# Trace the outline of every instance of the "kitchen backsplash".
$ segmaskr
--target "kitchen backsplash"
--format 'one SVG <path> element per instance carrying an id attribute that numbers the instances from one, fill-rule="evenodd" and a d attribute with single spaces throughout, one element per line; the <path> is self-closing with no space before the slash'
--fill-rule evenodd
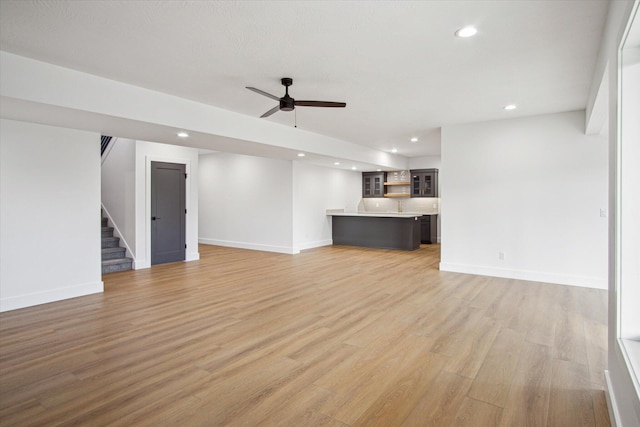
<path id="1" fill-rule="evenodd" d="M 401 203 L 403 213 L 404 212 L 435 213 L 440 213 L 440 198 L 406 198 L 362 198 L 358 205 L 358 212 L 398 212 L 398 203 Z"/>

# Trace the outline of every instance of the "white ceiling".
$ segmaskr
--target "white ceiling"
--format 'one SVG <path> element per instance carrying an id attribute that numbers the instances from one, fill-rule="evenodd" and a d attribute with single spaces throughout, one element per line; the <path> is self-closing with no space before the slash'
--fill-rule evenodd
<path id="1" fill-rule="evenodd" d="M 607 0 L 395 1 L 19 1 L 1 0 L 0 5 L 0 48 L 12 53 L 258 117 L 277 103 L 244 88 L 251 85 L 281 97 L 284 91 L 279 78 L 292 77 L 295 81 L 289 92 L 294 98 L 346 102 L 346 109 L 296 108 L 296 112 L 278 112 L 266 120 L 293 127 L 295 119 L 299 128 L 384 151 L 397 148 L 399 154 L 410 157 L 440 154 L 440 127 L 445 125 L 585 109 L 608 5 Z M 469 39 L 456 38 L 453 32 L 466 25 L 476 25 L 479 34 Z M 516 111 L 506 112 L 502 106 L 512 103 L 519 105 Z M 408 140 L 415 136 L 420 140 L 414 144 Z"/>

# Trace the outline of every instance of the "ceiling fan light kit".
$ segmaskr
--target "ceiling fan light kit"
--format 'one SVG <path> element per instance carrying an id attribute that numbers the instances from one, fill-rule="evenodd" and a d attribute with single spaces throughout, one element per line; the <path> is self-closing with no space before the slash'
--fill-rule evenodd
<path id="1" fill-rule="evenodd" d="M 316 101 L 311 101 L 307 100 L 301 101 L 297 101 L 288 94 L 288 88 L 293 84 L 293 78 L 286 77 L 281 79 L 282 85 L 285 86 L 285 95 L 281 98 L 256 88 L 252 87 L 245 87 L 248 89 L 279 102 L 277 106 L 264 113 L 261 118 L 267 117 L 278 111 L 293 111 L 296 106 L 315 107 L 342 108 L 346 107 L 346 103 L 342 102 Z"/>

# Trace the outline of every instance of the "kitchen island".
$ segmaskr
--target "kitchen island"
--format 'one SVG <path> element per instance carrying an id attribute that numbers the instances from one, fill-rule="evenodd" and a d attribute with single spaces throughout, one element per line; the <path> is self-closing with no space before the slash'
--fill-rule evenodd
<path id="1" fill-rule="evenodd" d="M 327 210 L 327 215 L 332 217 L 332 237 L 334 245 L 346 245 L 390 249 L 413 250 L 420 248 L 421 234 L 421 221 L 422 213 L 382 212 L 345 212 L 341 210 Z"/>

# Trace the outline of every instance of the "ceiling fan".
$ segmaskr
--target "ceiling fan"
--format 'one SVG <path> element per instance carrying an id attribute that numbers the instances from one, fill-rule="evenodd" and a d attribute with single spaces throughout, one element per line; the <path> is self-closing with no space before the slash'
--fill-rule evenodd
<path id="1" fill-rule="evenodd" d="M 262 115 L 261 118 L 267 117 L 280 110 L 285 111 L 290 111 L 294 110 L 295 106 L 343 108 L 347 105 L 343 102 L 311 101 L 306 100 L 304 101 L 296 100 L 288 95 L 288 87 L 292 85 L 294 79 L 285 77 L 280 80 L 286 91 L 284 96 L 280 98 L 256 88 L 252 87 L 245 87 L 248 89 L 267 97 L 279 102 L 279 104 Z"/>

